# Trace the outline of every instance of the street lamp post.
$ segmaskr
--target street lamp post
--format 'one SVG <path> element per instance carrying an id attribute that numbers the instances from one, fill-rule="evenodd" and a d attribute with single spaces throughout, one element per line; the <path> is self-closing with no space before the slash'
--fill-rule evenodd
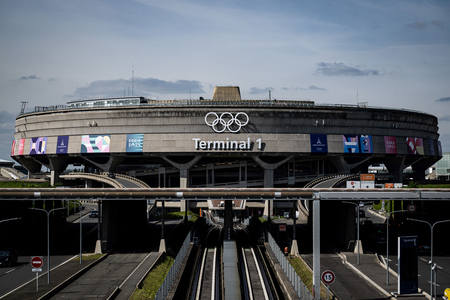
<path id="1" fill-rule="evenodd" d="M 21 220 L 21 217 L 17 217 L 19 218 L 13 218 L 2 220 L 0 220 L 0 223 L 10 221 L 17 220 Z"/>
<path id="2" fill-rule="evenodd" d="M 47 215 L 47 262 L 48 280 L 48 284 L 50 284 L 50 246 L 49 239 L 50 241 L 49 230 L 49 217 L 50 213 L 56 210 L 65 209 L 64 207 L 60 207 L 60 208 L 53 209 L 49 211 L 43 210 L 45 209 L 34 208 L 30 208 L 28 209 L 42 211 L 46 213 Z"/>
<path id="3" fill-rule="evenodd" d="M 359 207 L 358 203 L 343 201 L 341 202 L 344 203 L 356 205 L 357 209 L 357 245 L 357 265 L 361 264 L 360 263 L 360 247 L 359 242 L 360 244 L 359 235 L 360 220 L 359 215 Z"/>
<path id="4" fill-rule="evenodd" d="M 396 210 L 398 211 L 393 211 L 387 214 L 387 219 L 386 217 L 387 225 L 386 229 L 387 233 L 386 241 L 387 245 L 386 262 L 386 285 L 389 285 L 389 223 L 390 215 L 394 213 L 402 212 L 406 212 L 408 210 Z"/>
<path id="5" fill-rule="evenodd" d="M 435 268 L 434 266 L 433 259 L 433 232 L 434 226 L 440 223 L 449 222 L 450 222 L 450 220 L 446 220 L 438 221 L 433 224 L 430 223 L 426 221 L 422 220 L 407 218 L 407 220 L 425 223 L 429 225 L 431 229 L 431 256 L 429 264 L 430 264 L 431 281 L 430 286 L 430 299 L 433 299 L 433 285 L 435 285 L 435 283 L 433 280 L 433 272 Z M 436 295 L 437 294 L 434 294 L 434 298 Z"/>

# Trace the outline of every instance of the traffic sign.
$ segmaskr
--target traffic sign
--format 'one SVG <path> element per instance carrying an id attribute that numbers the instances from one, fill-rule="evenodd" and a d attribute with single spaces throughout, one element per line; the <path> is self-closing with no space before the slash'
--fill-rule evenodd
<path id="1" fill-rule="evenodd" d="M 43 265 L 43 259 L 40 257 L 33 257 L 31 260 L 31 264 L 33 268 L 38 269 L 42 267 Z"/>
<path id="2" fill-rule="evenodd" d="M 322 273 L 321 278 L 324 283 L 328 285 L 333 283 L 335 280 L 335 276 L 334 272 L 330 271 L 331 270 L 327 270 Z"/>
<path id="3" fill-rule="evenodd" d="M 411 203 L 409 205 L 408 203 L 407 209 L 409 213 L 413 213 L 416 212 L 417 208 L 417 206 L 415 204 Z"/>

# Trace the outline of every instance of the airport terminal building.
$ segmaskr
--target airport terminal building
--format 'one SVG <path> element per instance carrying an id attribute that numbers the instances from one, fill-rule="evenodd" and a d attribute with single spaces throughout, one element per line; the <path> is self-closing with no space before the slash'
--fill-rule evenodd
<path id="1" fill-rule="evenodd" d="M 442 157 L 437 118 L 430 114 L 404 109 L 369 107 L 364 103 L 357 105 L 319 105 L 311 101 L 257 100 L 242 100 L 240 94 L 239 87 L 215 87 L 212 99 L 184 100 L 152 100 L 141 97 L 110 98 L 69 102 L 66 106 L 35 107 L 33 112 L 24 112 L 17 117 L 11 153 L 12 158 L 27 168 L 31 177 L 45 166 L 51 170 L 53 183 L 59 181 L 59 175 L 70 164 L 83 165 L 87 172 L 125 173 L 145 181 L 152 187 L 301 187 L 316 178 L 331 174 L 354 174 L 367 172 L 369 166 L 385 164 L 392 182 L 401 182 L 404 168 L 412 166 L 414 179 L 424 179 L 424 171 Z"/>

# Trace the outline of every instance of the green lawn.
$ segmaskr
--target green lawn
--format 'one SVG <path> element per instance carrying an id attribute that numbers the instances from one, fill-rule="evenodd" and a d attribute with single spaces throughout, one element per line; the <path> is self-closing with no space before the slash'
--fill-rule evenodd
<path id="1" fill-rule="evenodd" d="M 141 300 L 154 299 L 157 292 L 159 288 L 162 284 L 172 265 L 175 259 L 168 255 L 163 254 L 159 260 L 159 261 L 150 272 L 146 278 L 143 284 L 142 289 L 137 289 L 130 299 L 133 300 Z"/>

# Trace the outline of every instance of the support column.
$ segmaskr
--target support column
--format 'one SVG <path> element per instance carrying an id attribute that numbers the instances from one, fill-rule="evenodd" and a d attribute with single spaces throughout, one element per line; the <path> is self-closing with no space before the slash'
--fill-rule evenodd
<path id="1" fill-rule="evenodd" d="M 394 174 L 394 183 L 402 183 L 403 181 L 403 170 L 405 169 L 406 165 L 404 164 L 405 160 L 405 158 L 393 158 L 387 159 L 389 158 L 384 158 L 383 161 L 389 172 Z"/>
<path id="2" fill-rule="evenodd" d="M 59 176 L 61 172 L 63 172 L 67 167 L 69 163 L 68 159 L 64 157 L 65 158 L 57 157 L 49 157 L 49 166 L 48 166 L 51 171 L 51 185 L 53 186 L 58 182 L 62 182 L 62 181 Z"/>
<path id="3" fill-rule="evenodd" d="M 160 242 L 159 253 L 166 252 L 165 237 L 164 232 L 164 228 L 165 224 L 164 221 L 165 207 L 164 203 L 166 202 L 163 200 L 162 201 L 162 210 L 161 227 L 161 238 Z"/>
<path id="4" fill-rule="evenodd" d="M 256 155 L 251 157 L 259 164 L 257 165 L 261 166 L 264 170 L 264 188 L 273 188 L 274 184 L 274 170 L 280 166 L 293 158 L 293 156 L 290 156 L 276 163 L 267 163 L 263 161 L 257 156 Z M 269 223 L 270 225 L 270 217 L 273 213 L 273 200 L 266 200 L 265 203 L 265 207 L 263 215 L 269 216 L 268 217 Z"/>
<path id="5" fill-rule="evenodd" d="M 103 218 L 103 213 L 102 204 L 102 200 L 98 201 L 98 232 L 96 244 L 95 249 L 95 254 L 102 254 L 102 250 L 101 231 L 101 218 Z"/>
<path id="6" fill-rule="evenodd" d="M 206 187 L 214 187 L 215 182 L 214 177 L 214 164 L 212 163 L 208 163 L 206 166 Z"/>
<path id="7" fill-rule="evenodd" d="M 186 163 L 177 163 L 164 156 L 160 156 L 162 158 L 173 166 L 180 170 L 180 188 L 185 188 L 189 187 L 189 169 L 197 163 L 202 157 L 201 155 L 197 155 L 190 161 Z M 180 211 L 185 211 L 185 222 L 187 222 L 187 212 L 189 209 L 189 204 L 188 200 L 180 200 Z"/>
<path id="8" fill-rule="evenodd" d="M 42 164 L 39 163 L 33 159 L 30 158 L 12 157 L 28 170 L 28 179 L 34 179 L 34 174 L 40 172 L 41 168 L 42 168 Z"/>
<path id="9" fill-rule="evenodd" d="M 293 203 L 293 237 L 291 249 L 290 255 L 299 255 L 298 246 L 296 236 L 296 222 L 297 218 L 296 214 L 297 208 L 297 204 L 298 200 L 294 200 Z"/>
<path id="10" fill-rule="evenodd" d="M 233 218 L 233 214 L 232 201 L 227 200 L 223 202 L 225 202 L 225 206 L 224 225 L 224 238 L 225 240 L 229 240 L 232 239 Z"/>
<path id="11" fill-rule="evenodd" d="M 247 179 L 248 181 L 247 172 L 247 167 L 248 163 L 246 159 L 245 161 L 240 161 L 239 164 L 239 187 L 242 188 L 246 188 L 247 186 Z"/>
<path id="12" fill-rule="evenodd" d="M 313 296 L 315 300 L 320 300 L 320 287 L 321 283 L 320 276 L 321 276 L 320 271 L 320 200 L 315 193 L 313 201 Z"/>
<path id="13" fill-rule="evenodd" d="M 160 167 L 158 170 L 158 188 L 165 188 L 166 186 L 166 168 L 164 167 Z"/>
<path id="14" fill-rule="evenodd" d="M 111 156 L 107 159 L 109 160 L 105 163 L 98 163 L 89 159 L 90 158 L 84 157 L 83 157 L 85 160 L 94 165 L 105 172 L 112 173 L 113 173 L 118 166 L 122 163 L 125 158 L 120 156 Z"/>

